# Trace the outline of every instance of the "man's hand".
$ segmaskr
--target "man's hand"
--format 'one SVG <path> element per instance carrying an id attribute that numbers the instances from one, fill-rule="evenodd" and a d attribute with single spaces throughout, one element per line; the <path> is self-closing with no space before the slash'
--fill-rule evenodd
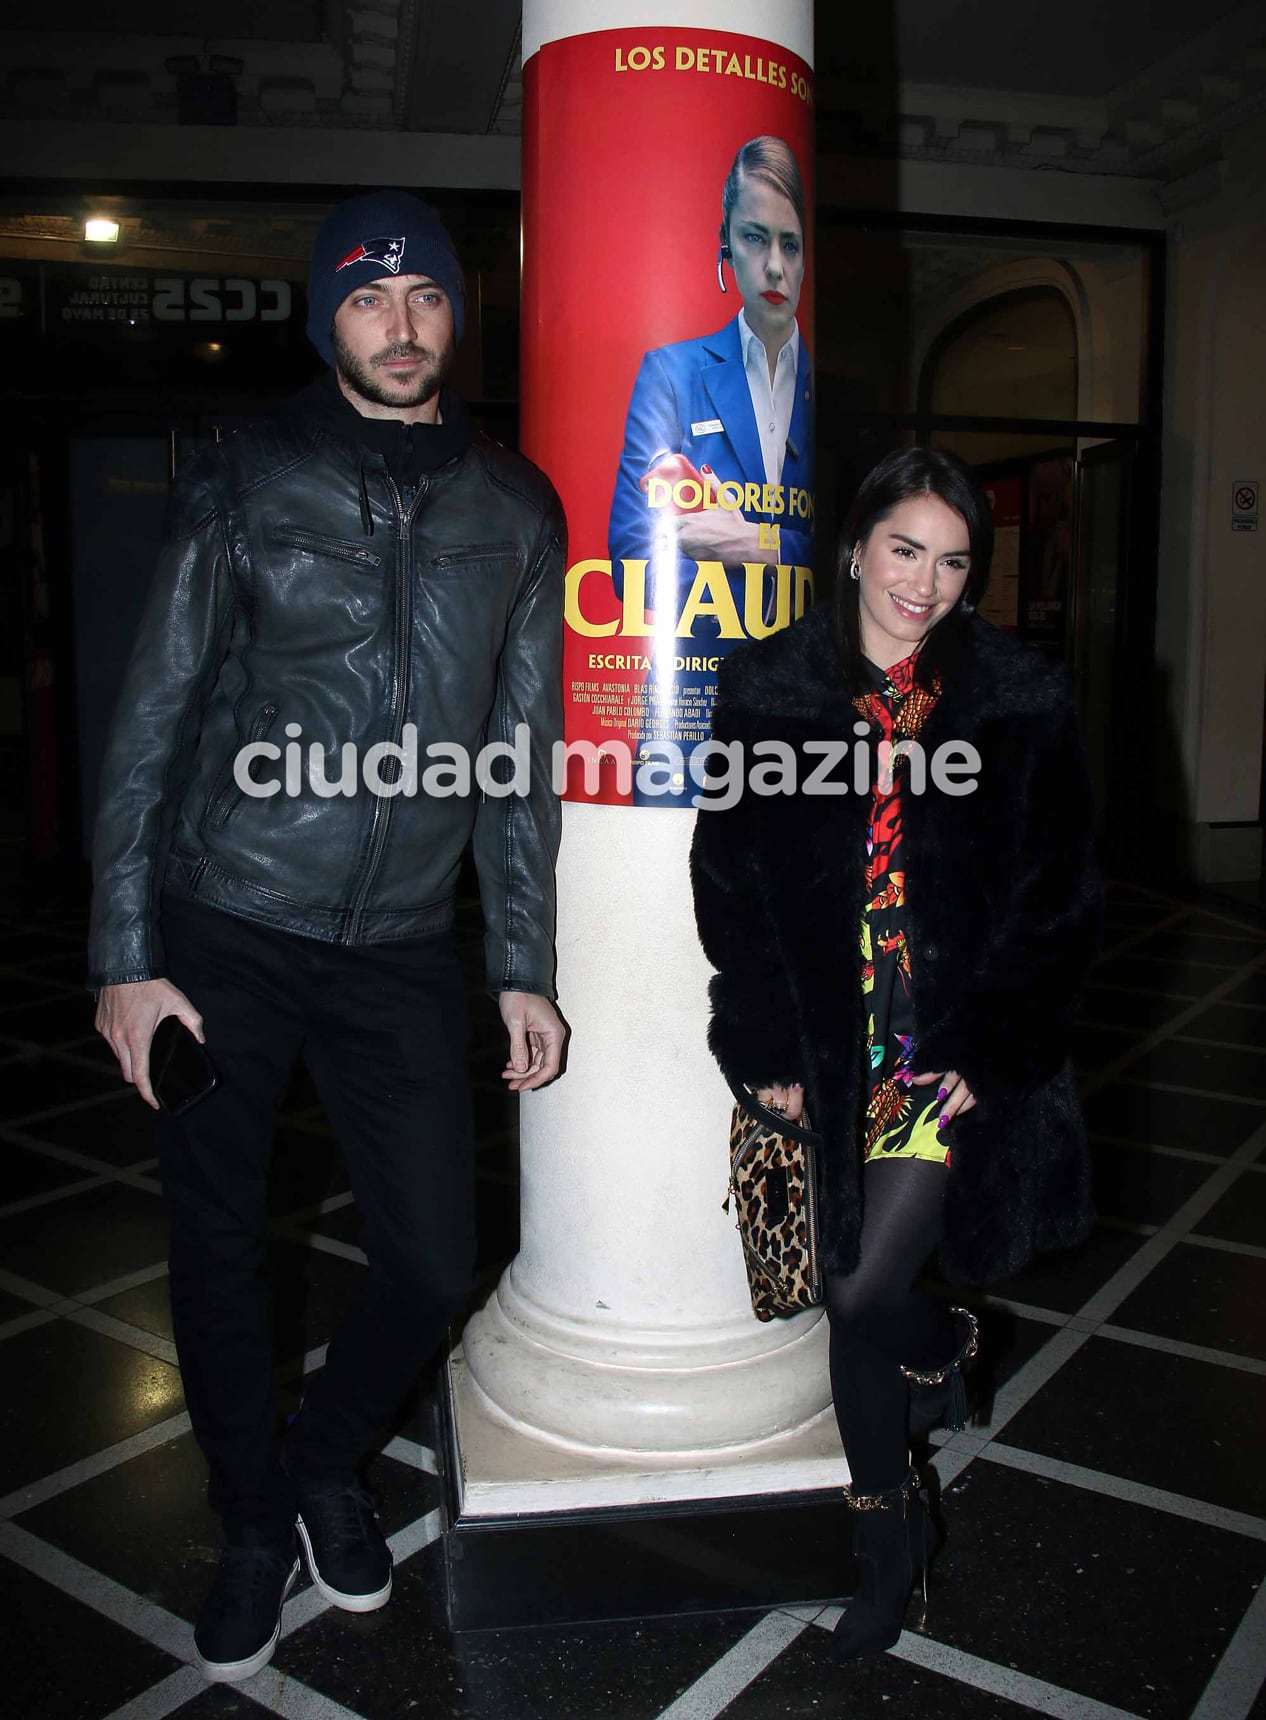
<path id="1" fill-rule="evenodd" d="M 759 526 L 748 521 L 737 511 L 717 509 L 704 512 L 684 514 L 677 521 L 677 546 L 681 553 L 693 560 L 718 560 L 729 566 L 750 561 L 765 564 L 771 559 L 770 552 L 761 547 Z"/>
<path id="2" fill-rule="evenodd" d="M 753 1096 L 762 1106 L 785 1116 L 789 1122 L 797 1122 L 802 1116 L 804 1105 L 804 1089 L 802 1084 L 797 1083 L 789 1086 L 760 1087 L 753 1090 Z"/>
<path id="3" fill-rule="evenodd" d="M 154 1032 L 161 1020 L 170 1015 L 176 1015 L 201 1043 L 206 1043 L 201 1016 L 186 996 L 166 979 L 156 979 L 104 987 L 99 994 L 95 1020 L 96 1030 L 103 1036 L 118 1060 L 124 1080 L 135 1085 L 139 1095 L 154 1109 L 159 1109 L 149 1079 L 149 1051 Z"/>
<path id="4" fill-rule="evenodd" d="M 541 1087 L 558 1075 L 565 1036 L 565 1028 L 553 1005 L 543 996 L 521 992 L 506 991 L 499 994 L 499 1009 L 510 1038 L 510 1058 L 502 1073 L 510 1091 L 521 1092 Z"/>
<path id="5" fill-rule="evenodd" d="M 942 1102 L 938 1120 L 938 1128 L 944 1128 L 955 1116 L 976 1106 L 976 1100 L 967 1084 L 956 1071 L 947 1071 L 939 1073 L 931 1072 L 912 1077 L 912 1085 L 926 1086 L 934 1082 L 938 1083 L 938 1099 Z"/>

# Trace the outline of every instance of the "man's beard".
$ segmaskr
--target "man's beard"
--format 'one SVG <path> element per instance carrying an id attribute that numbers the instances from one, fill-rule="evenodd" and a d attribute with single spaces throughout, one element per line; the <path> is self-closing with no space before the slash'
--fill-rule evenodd
<path id="1" fill-rule="evenodd" d="M 355 393 L 372 403 L 391 408 L 413 408 L 429 402 L 440 390 L 450 370 L 455 348 L 451 343 L 443 352 L 437 353 L 413 343 L 396 343 L 364 361 L 354 356 L 336 328 L 332 333 L 332 347 L 338 372 L 344 383 Z M 375 368 L 387 362 L 406 358 L 422 360 L 422 367 L 408 393 L 402 394 L 379 379 Z"/>

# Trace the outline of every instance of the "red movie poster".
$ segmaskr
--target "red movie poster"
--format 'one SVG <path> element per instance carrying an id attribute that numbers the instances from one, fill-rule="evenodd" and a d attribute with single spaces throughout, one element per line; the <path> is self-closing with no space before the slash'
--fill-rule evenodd
<path id="1" fill-rule="evenodd" d="M 656 27 L 601 31 L 543 44 L 525 66 L 523 448 L 557 484 L 569 522 L 564 672 L 568 743 L 584 743 L 568 766 L 567 798 L 621 804 L 688 807 L 698 790 L 691 759 L 708 737 L 718 663 L 736 645 L 784 626 L 810 606 L 813 588 L 812 73 L 797 55 L 757 38 L 699 29 Z"/>

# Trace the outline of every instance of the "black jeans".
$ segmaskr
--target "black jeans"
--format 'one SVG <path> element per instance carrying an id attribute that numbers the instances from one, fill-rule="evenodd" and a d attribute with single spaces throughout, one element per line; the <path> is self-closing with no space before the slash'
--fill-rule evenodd
<path id="1" fill-rule="evenodd" d="M 244 1527 L 288 1534 L 294 1515 L 293 1492 L 279 1461 L 273 1345 L 264 1270 L 268 1224 L 267 1189 L 276 1110 L 300 1055 L 304 1059 L 345 1155 L 369 1263 L 363 1287 L 329 1348 L 325 1364 L 306 1384 L 302 1407 L 285 1440 L 287 1470 L 304 1478 L 350 1478 L 467 1296 L 474 1265 L 474 1128 L 466 1062 L 468 1019 L 464 980 L 451 933 L 386 946 L 342 947 L 266 928 L 210 908 L 166 896 L 160 916 L 170 978 L 202 1012 L 209 1054 L 221 1078 L 218 1087 L 183 1116 L 157 1118 L 161 1174 L 171 1223 L 170 1284 L 176 1344 L 192 1427 L 210 1467 L 209 1496 L 231 1539 Z"/>

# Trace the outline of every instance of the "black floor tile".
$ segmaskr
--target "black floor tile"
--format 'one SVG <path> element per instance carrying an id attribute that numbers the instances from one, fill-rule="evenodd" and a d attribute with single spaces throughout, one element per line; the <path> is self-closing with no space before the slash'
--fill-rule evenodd
<path id="1" fill-rule="evenodd" d="M 1105 908 L 1105 942 L 1110 944 L 1123 933 L 1138 933 L 1159 925 L 1171 915 L 1173 910 L 1169 905 L 1127 900 L 1109 894 Z"/>
<path id="2" fill-rule="evenodd" d="M 1184 1000 L 1144 991 L 1118 989 L 1105 985 L 1089 985 L 1084 992 L 1081 1016 L 1085 1023 L 1103 1024 L 1128 1029 L 1140 1036 L 1161 1026 L 1188 1006 Z"/>
<path id="3" fill-rule="evenodd" d="M 1212 936 L 1257 937 L 1260 946 L 1266 939 L 1266 931 L 1237 919 L 1234 914 L 1225 915 L 1194 910 L 1182 921 L 1182 929 L 1193 934 Z"/>
<path id="4" fill-rule="evenodd" d="M 186 1433 L 44 1502 L 16 1518 L 20 1526 L 182 1618 L 193 1620 L 214 1574 L 220 1539 L 219 1523 L 206 1504 L 206 1466 L 191 1434 Z"/>
<path id="5" fill-rule="evenodd" d="M 23 1121 L 20 1126 L 21 1135 L 67 1148 L 116 1166 L 136 1164 L 154 1157 L 156 1152 L 152 1112 L 134 1092 L 120 1083 L 118 1094 L 100 1103 Z"/>
<path id="6" fill-rule="evenodd" d="M 1260 1429 L 1266 1422 L 1266 1378 L 1102 1337 L 1089 1339 L 999 1434 L 1004 1443 L 1248 1514 L 1266 1515 L 1266 1480 L 1259 1461 Z M 1091 1543 L 1107 1547 L 1106 1536 Z"/>
<path id="7" fill-rule="evenodd" d="M 99 1036 L 92 1034 L 72 1046 L 61 1048 L 61 1054 L 71 1061 L 90 1064 L 108 1071 L 117 1083 L 121 1081 L 117 1058 L 105 1041 Z"/>
<path id="8" fill-rule="evenodd" d="M 1195 1233 L 1266 1248 L 1266 1177 L 1250 1173 L 1240 1176 L 1203 1219 L 1193 1227 Z"/>
<path id="9" fill-rule="evenodd" d="M 969 1406 L 973 1417 L 989 1411 L 994 1396 L 1042 1347 L 1059 1329 L 1051 1325 L 1019 1317 L 1002 1309 L 984 1308 L 977 1311 L 980 1324 L 979 1352 L 968 1373 Z"/>
<path id="10" fill-rule="evenodd" d="M 1232 1254 L 1179 1243 L 1148 1275 L 1112 1316 L 1113 1323 L 1191 1343 L 1266 1359 L 1266 1259 Z"/>
<path id="11" fill-rule="evenodd" d="M 196 1697 L 172 1712 L 180 1720 L 202 1720 L 206 1717 L 213 1717 L 217 1720 L 262 1720 L 276 1712 L 254 1701 L 241 1685 L 220 1684 L 208 1686 Z"/>
<path id="12" fill-rule="evenodd" d="M 1133 1064 L 1128 1071 L 1130 1078 L 1195 1088 L 1214 1094 L 1247 1099 L 1266 1100 L 1266 1051 L 1227 1049 L 1170 1038 Z M 1262 1120 L 1266 1123 L 1266 1109 L 1262 1110 Z"/>
<path id="13" fill-rule="evenodd" d="M 0 1323 L 4 1323 L 16 1318 L 27 1315 L 37 1310 L 38 1305 L 30 1302 L 19 1296 L 0 1291 Z"/>
<path id="14" fill-rule="evenodd" d="M 170 1340 L 173 1336 L 168 1278 L 165 1274 L 93 1305 L 98 1312 L 135 1326 L 142 1330 Z"/>
<path id="15" fill-rule="evenodd" d="M 54 998 L 64 998 L 70 995 L 69 991 L 51 978 L 45 983 L 23 972 L 0 972 L 0 1024 L 4 1025 L 20 1019 L 28 1006 L 48 1001 Z M 85 994 L 79 994 L 82 1001 Z"/>
<path id="16" fill-rule="evenodd" d="M 162 1651 L 6 1559 L 0 1558 L 0 1607 L 9 1621 L 21 1621 L 21 1648 L 18 1652 L 11 1637 L 4 1678 L 6 1711 L 25 1720 L 98 1720 L 176 1670 L 180 1663 Z"/>
<path id="17" fill-rule="evenodd" d="M 370 1720 L 398 1720 L 425 1691 L 427 1720 L 635 1720 L 651 1720 L 751 1628 L 751 1615 L 702 1616 L 532 1631 L 477 1633 L 452 1640 L 443 1623 L 443 1577 L 440 1549 L 433 1544 L 398 1568 L 392 1602 L 383 1611 L 362 1617 L 326 1614 L 280 1644 L 275 1662 L 293 1676 Z"/>
<path id="18" fill-rule="evenodd" d="M 1183 1029 L 1184 1035 L 1196 1038 L 1219 1040 L 1232 1045 L 1266 1048 L 1266 1011 L 1249 1005 L 1226 1002 L 1212 1005 L 1190 1021 Z"/>
<path id="19" fill-rule="evenodd" d="M 142 1593 L 177 1616 L 192 1621 L 204 1599 L 214 1572 L 221 1540 L 220 1523 L 206 1503 L 206 1466 L 191 1433 L 184 1434 L 41 1504 L 17 1518 L 21 1526 L 135 1592 Z M 434 1477 L 380 1455 L 370 1464 L 369 1479 L 385 1534 L 389 1536 L 438 1506 L 441 1486 Z M 295 1592 L 309 1585 L 304 1571 Z"/>
<path id="20" fill-rule="evenodd" d="M 40 958 L 33 964 L 25 965 L 23 971 L 31 977 L 52 979 L 67 985 L 86 988 L 88 976 L 88 970 L 86 954 L 82 947 L 69 949 L 63 944 L 60 952 L 46 959 Z"/>
<path id="21" fill-rule="evenodd" d="M 177 1369 L 70 1321 L 58 1320 L 6 1339 L 0 1349 L 8 1380 L 21 1382 L 24 1389 L 0 1393 L 0 1444 L 6 1452 L 5 1488 L 15 1490 L 180 1413 L 184 1406 Z"/>
<path id="22" fill-rule="evenodd" d="M 1137 957 L 1132 949 L 1127 953 L 1099 962 L 1092 970 L 1091 979 L 1096 985 L 1134 987 L 1188 1002 L 1202 997 L 1232 974 L 1233 968 L 1202 966 L 1179 960 L 1165 960 Z"/>
<path id="23" fill-rule="evenodd" d="M 68 946 L 66 940 L 46 931 L 32 929 L 5 930 L 0 935 L 0 966 L 11 967 L 67 953 Z"/>
<path id="24" fill-rule="evenodd" d="M 361 1265 L 282 1239 L 271 1240 L 268 1253 L 268 1277 L 273 1313 L 278 1359 L 288 1361 L 329 1340 L 364 1278 Z M 167 1279 L 164 1275 L 93 1305 L 101 1312 L 168 1339 L 173 1336 Z M 322 1218 L 322 1230 L 328 1230 L 330 1218 Z"/>
<path id="25" fill-rule="evenodd" d="M 1139 1032 L 1124 1028 L 1093 1026 L 1081 1024 L 1073 1031 L 1072 1056 L 1077 1072 L 1083 1077 L 1096 1073 L 1117 1060 L 1136 1050 L 1141 1036 Z"/>
<path id="26" fill-rule="evenodd" d="M 936 1566 L 931 1634 L 959 1649 L 1155 1720 L 1181 1720 L 1191 1712 L 1266 1568 L 1266 1550 L 1259 1541 L 979 1460 L 947 1491 L 944 1503 L 950 1538 Z M 1121 1629 L 1123 1597 L 1128 1597 L 1129 1628 Z"/>
<path id="27" fill-rule="evenodd" d="M 7 1205 L 80 1181 L 93 1173 L 0 1138 L 0 1203 Z"/>
<path id="28" fill-rule="evenodd" d="M 990 1292 L 1008 1299 L 1065 1313 L 1074 1313 L 1111 1278 L 1142 1244 L 1143 1238 L 1098 1226 L 1088 1241 L 1076 1249 L 1040 1255 L 1024 1272 L 990 1285 Z"/>
<path id="29" fill-rule="evenodd" d="M 24 1117 L 65 1105 L 77 1100 L 108 1094 L 119 1085 L 119 1077 L 104 1069 L 94 1069 L 64 1060 L 54 1054 L 42 1054 L 12 1058 L 0 1072 L 0 1121 L 14 1122 Z"/>
<path id="30" fill-rule="evenodd" d="M 724 1710 L 725 1720 L 821 1720 L 844 1715 L 856 1720 L 978 1720 L 1020 1720 L 1032 1710 L 888 1655 L 842 1667 L 830 1658 L 830 1633 L 812 1623 L 779 1657 Z"/>
<path id="31" fill-rule="evenodd" d="M 0 1220 L 0 1255 L 9 1271 L 64 1295 L 74 1295 L 166 1259 L 168 1232 L 162 1201 L 154 1194 L 117 1184 L 106 1184 Z"/>
<path id="32" fill-rule="evenodd" d="M 1230 1003 L 1266 1005 L 1266 971 L 1258 970 L 1228 992 L 1223 1001 Z"/>
<path id="33" fill-rule="evenodd" d="M 83 1040 L 93 1033 L 94 1003 L 89 993 L 54 993 L 41 990 L 23 1009 L 6 1011 L 0 1015 L 0 1034 L 28 1041 L 51 1048 L 67 1042 Z"/>
<path id="34" fill-rule="evenodd" d="M 1110 1083 L 1086 1101 L 1084 1109 L 1090 1132 L 1145 1144 L 1155 1144 L 1229 1156 L 1266 1120 L 1266 1111 L 1232 1098 L 1165 1092 L 1126 1079 Z"/>
<path id="35" fill-rule="evenodd" d="M 1184 926 L 1157 932 L 1132 948 L 1130 955 L 1143 959 L 1173 960 L 1229 967 L 1239 967 L 1261 956 L 1266 946 L 1260 936 L 1211 935 Z"/>
<path id="36" fill-rule="evenodd" d="M 1128 1222 L 1165 1225 L 1192 1194 L 1220 1167 L 1178 1158 L 1125 1145 L 1092 1143 L 1095 1205 L 1101 1216 Z"/>

